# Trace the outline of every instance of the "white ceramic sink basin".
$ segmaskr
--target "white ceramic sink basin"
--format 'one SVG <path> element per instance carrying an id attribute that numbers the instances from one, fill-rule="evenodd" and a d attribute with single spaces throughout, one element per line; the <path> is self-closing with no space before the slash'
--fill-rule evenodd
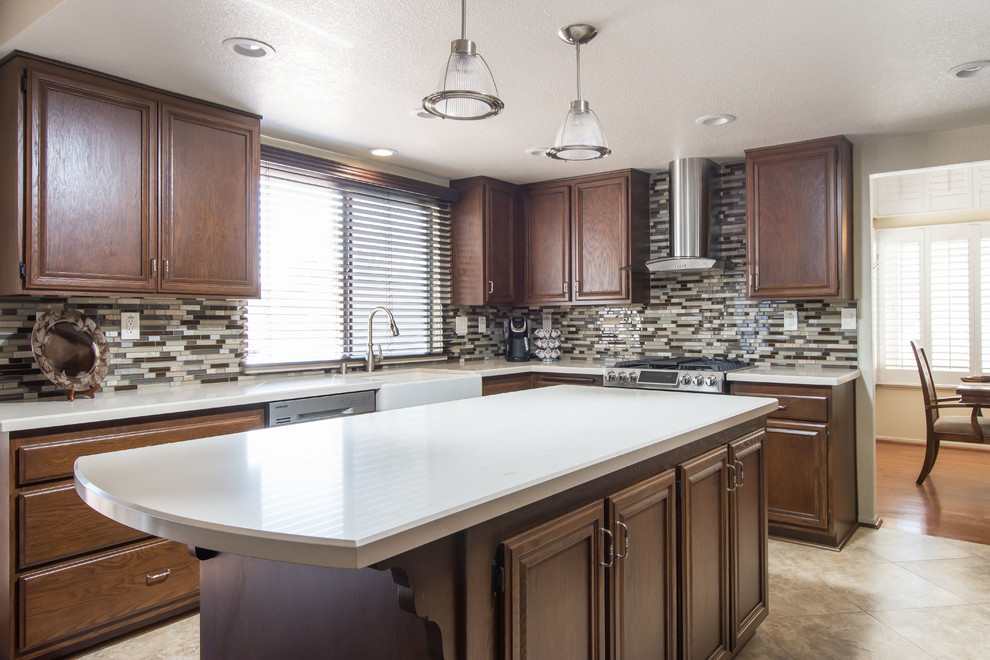
<path id="1" fill-rule="evenodd" d="M 434 371 L 423 369 L 414 369 L 393 374 L 386 372 L 381 373 L 381 384 L 376 397 L 376 409 L 382 411 L 481 396 L 482 388 L 480 375 Z"/>

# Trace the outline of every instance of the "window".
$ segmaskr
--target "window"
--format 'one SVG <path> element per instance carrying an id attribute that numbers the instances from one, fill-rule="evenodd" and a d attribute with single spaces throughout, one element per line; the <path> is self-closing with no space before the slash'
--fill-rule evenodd
<path id="1" fill-rule="evenodd" d="M 990 267 L 982 267 L 990 257 L 990 223 L 969 223 L 877 230 L 877 294 L 878 382 L 912 384 L 920 383 L 909 341 L 919 339 L 927 351 L 936 383 L 955 386 L 962 376 L 990 371 Z"/>
<path id="2" fill-rule="evenodd" d="M 435 197 L 350 178 L 333 172 L 353 168 L 281 150 L 262 147 L 260 195 L 261 231 L 261 299 L 247 301 L 247 365 L 321 363 L 348 358 L 363 358 L 366 353 L 368 315 L 377 305 L 387 306 L 393 313 L 401 334 L 390 338 L 383 313 L 376 316 L 374 337 L 387 357 L 442 353 L 442 308 L 450 299 L 450 202 Z"/>

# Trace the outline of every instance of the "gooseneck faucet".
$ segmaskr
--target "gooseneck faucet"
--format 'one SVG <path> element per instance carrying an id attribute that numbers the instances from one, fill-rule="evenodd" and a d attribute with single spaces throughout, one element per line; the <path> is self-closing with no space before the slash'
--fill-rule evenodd
<path id="1" fill-rule="evenodd" d="M 399 335 L 399 330 L 392 314 L 390 310 L 383 306 L 378 306 L 371 311 L 368 318 L 368 330 L 367 334 L 368 340 L 367 346 L 366 367 L 367 372 L 373 372 L 375 367 L 375 357 L 373 339 L 373 320 L 376 313 L 380 311 L 384 312 L 388 316 L 390 335 L 394 337 Z"/>

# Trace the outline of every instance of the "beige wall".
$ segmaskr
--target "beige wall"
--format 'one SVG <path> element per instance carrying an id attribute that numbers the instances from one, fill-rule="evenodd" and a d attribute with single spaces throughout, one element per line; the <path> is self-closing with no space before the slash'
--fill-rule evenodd
<path id="1" fill-rule="evenodd" d="M 875 433 L 877 438 L 924 441 L 926 433 L 923 397 L 920 387 L 877 385 L 875 401 L 876 413 L 876 428 Z M 970 409 L 958 409 L 956 410 L 944 410 L 939 414 L 946 415 L 951 414 L 969 416 Z M 952 388 L 938 391 L 938 397 L 949 397 L 954 395 Z"/>
<path id="2" fill-rule="evenodd" d="M 854 247 L 856 295 L 859 302 L 860 329 L 858 338 L 859 366 L 863 376 L 857 384 L 857 474 L 859 486 L 859 516 L 862 523 L 873 523 L 878 519 L 875 504 L 875 475 L 876 397 L 873 361 L 872 242 L 869 175 L 904 170 L 987 160 L 990 155 L 990 124 L 962 129 L 896 138 L 856 140 L 854 135 Z"/>

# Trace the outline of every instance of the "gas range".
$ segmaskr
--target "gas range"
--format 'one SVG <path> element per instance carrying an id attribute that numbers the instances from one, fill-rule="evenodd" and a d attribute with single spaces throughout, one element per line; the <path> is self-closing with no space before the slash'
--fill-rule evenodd
<path id="1" fill-rule="evenodd" d="M 643 358 L 618 362 L 611 366 L 603 369 L 603 384 L 607 387 L 619 387 L 694 392 L 727 393 L 728 389 L 725 377 L 726 372 L 749 368 L 750 364 L 738 359 L 717 359 L 701 357 L 674 357 L 670 358 Z"/>

